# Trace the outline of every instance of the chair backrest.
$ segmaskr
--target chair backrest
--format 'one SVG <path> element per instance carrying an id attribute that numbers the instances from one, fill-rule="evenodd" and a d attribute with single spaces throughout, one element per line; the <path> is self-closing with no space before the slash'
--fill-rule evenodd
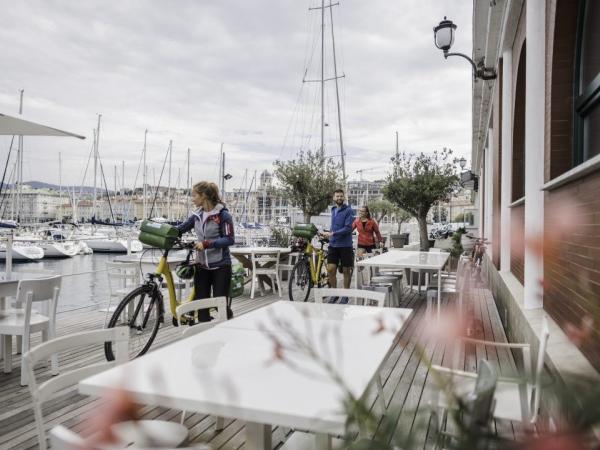
<path id="1" fill-rule="evenodd" d="M 59 294 L 62 280 L 62 276 L 54 276 L 54 277 L 35 279 L 20 280 L 17 287 L 16 300 L 15 304 L 17 308 L 22 308 L 24 305 L 25 313 L 26 334 L 28 334 L 28 329 L 31 316 L 32 302 L 48 301 L 45 312 L 49 317 L 53 330 Z"/>
<path id="2" fill-rule="evenodd" d="M 217 324 L 227 320 L 227 298 L 223 296 L 222 297 L 218 297 L 196 300 L 185 303 L 177 307 L 176 314 L 178 321 L 185 313 L 194 312 L 202 309 L 211 308 L 217 308 L 217 317 L 209 322 L 197 324 L 191 327 L 185 327 L 182 334 L 182 337 L 188 337 L 210 328 Z"/>
<path id="3" fill-rule="evenodd" d="M 11 297 L 15 297 L 17 292 L 18 282 L 19 281 L 0 281 L 0 298 Z"/>
<path id="4" fill-rule="evenodd" d="M 274 273 L 278 272 L 279 268 L 280 256 L 280 251 L 275 251 L 271 254 L 252 253 L 251 258 L 253 271 L 259 270 L 264 271 L 271 271 Z M 268 262 L 274 262 L 275 264 L 270 267 L 261 267 L 261 265 Z"/>
<path id="5" fill-rule="evenodd" d="M 42 405 L 54 394 L 76 384 L 81 380 L 105 370 L 117 364 L 127 361 L 129 353 L 128 349 L 129 327 L 117 327 L 76 333 L 47 341 L 26 352 L 23 356 L 23 364 L 27 375 L 29 388 L 32 398 L 34 412 L 38 434 L 39 445 L 42 450 L 46 449 L 46 442 L 42 411 Z M 107 362 L 106 361 L 79 368 L 53 377 L 38 386 L 34 371 L 35 364 L 42 360 L 46 360 L 52 355 L 62 351 L 95 344 L 103 344 L 110 341 L 115 342 L 116 356 L 115 361 Z"/>
<path id="6" fill-rule="evenodd" d="M 350 304 L 356 305 L 358 299 L 365 299 L 365 305 L 371 305 L 372 302 L 376 304 L 371 306 L 384 307 L 384 303 L 386 295 L 384 292 L 380 292 L 368 290 L 360 289 L 325 288 L 321 288 L 319 289 L 313 289 L 315 301 L 315 303 L 323 303 L 324 298 L 333 296 L 342 297 L 348 297 Z"/>
<path id="7" fill-rule="evenodd" d="M 465 400 L 466 414 L 464 415 L 466 427 L 473 429 L 480 429 L 487 427 L 492 417 L 494 402 L 494 395 L 498 379 L 497 373 L 491 364 L 485 360 L 480 360 L 477 377 L 474 390 Z"/>
<path id="8" fill-rule="evenodd" d="M 532 390 L 531 419 L 532 424 L 536 422 L 539 408 L 541 389 L 541 378 L 543 371 L 545 355 L 549 338 L 549 328 L 545 315 L 542 319 L 542 325 L 539 340 L 539 344 L 538 353 L 533 381 Z"/>
<path id="9" fill-rule="evenodd" d="M 139 284 L 140 274 L 140 265 L 136 262 L 111 262 L 106 262 L 107 274 L 108 276 L 109 288 L 112 294 L 118 289 L 134 286 Z"/>

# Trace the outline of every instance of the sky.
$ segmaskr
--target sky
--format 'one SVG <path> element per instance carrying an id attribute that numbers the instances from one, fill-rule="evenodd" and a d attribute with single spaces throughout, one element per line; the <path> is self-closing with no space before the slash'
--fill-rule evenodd
<path id="1" fill-rule="evenodd" d="M 93 184 L 91 164 L 84 179 L 99 113 L 101 118 L 99 153 L 109 188 L 113 188 L 117 171 L 117 188 L 123 184 L 122 169 L 124 162 L 126 187 L 142 185 L 140 163 L 146 128 L 148 183 L 157 184 L 170 139 L 173 143 L 171 185 L 186 186 L 188 147 L 191 155 L 190 179 L 217 181 L 220 144 L 226 154 L 226 171 L 232 175 L 227 188 L 247 186 L 255 171 L 272 170 L 274 161 L 294 158 L 299 150 L 314 150 L 320 147 L 320 84 L 309 80 L 320 79 L 321 10 L 308 10 L 321 4 L 320 0 L 179 0 L 175 2 L 152 0 L 89 1 L 31 0 L 24 2 L 0 0 L 0 55 L 2 70 L 0 78 L 0 113 L 18 115 L 20 89 L 24 90 L 23 117 L 88 137 L 83 141 L 71 138 L 35 137 L 24 138 L 24 179 L 59 183 L 59 152 L 61 154 L 63 185 Z M 338 86 L 347 175 L 351 179 L 377 179 L 385 175 L 398 138 L 400 151 L 418 152 L 450 147 L 456 155 L 469 159 L 471 140 L 471 76 L 469 64 L 457 57 L 445 60 L 433 42 L 433 27 L 446 15 L 458 25 L 454 50 L 471 54 L 472 2 L 467 0 L 341 0 L 333 9 L 333 23 Z M 335 82 L 325 82 L 325 153 L 340 163 L 340 154 Z M 330 14 L 326 7 L 324 78 L 334 77 Z M 5 164 L 12 139 L 1 136 L 0 159 Z M 168 164 L 160 184 L 168 183 Z"/>

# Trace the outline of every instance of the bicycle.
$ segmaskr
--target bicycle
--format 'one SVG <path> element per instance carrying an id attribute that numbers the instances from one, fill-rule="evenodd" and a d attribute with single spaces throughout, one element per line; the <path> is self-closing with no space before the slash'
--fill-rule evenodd
<path id="1" fill-rule="evenodd" d="M 325 263 L 327 259 L 327 250 L 324 249 L 324 245 L 328 243 L 328 239 L 323 238 L 319 238 L 320 248 L 315 249 L 310 240 L 300 238 L 296 244 L 297 249 L 302 252 L 291 271 L 288 286 L 288 293 L 290 301 L 307 301 L 311 290 L 314 285 L 320 288 L 329 286 L 328 277 Z"/>
<path id="2" fill-rule="evenodd" d="M 164 304 L 161 289 L 164 279 L 168 290 L 170 310 L 173 316 L 173 325 L 178 327 L 179 323 L 176 318 L 176 308 L 184 302 L 177 299 L 175 284 L 168 260 L 168 255 L 171 250 L 188 250 L 186 261 L 188 264 L 194 248 L 194 243 L 184 243 L 180 239 L 176 239 L 173 246 L 162 250 L 162 254 L 154 273 L 146 273 L 144 283 L 127 294 L 118 305 L 109 321 L 107 328 L 119 326 L 128 326 L 130 330 L 129 350 L 131 358 L 138 357 L 146 353 L 154 341 L 161 323 L 164 323 Z M 105 355 L 108 362 L 115 359 L 112 342 L 106 342 L 105 347 Z M 182 318 L 181 324 L 193 324 L 193 318 Z M 193 287 L 187 301 L 193 301 L 195 294 Z"/>

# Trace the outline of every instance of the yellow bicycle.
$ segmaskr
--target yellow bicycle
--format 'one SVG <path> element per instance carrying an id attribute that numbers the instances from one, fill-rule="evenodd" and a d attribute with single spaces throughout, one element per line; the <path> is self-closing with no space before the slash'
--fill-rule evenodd
<path id="1" fill-rule="evenodd" d="M 178 327 L 179 323 L 176 318 L 176 308 L 185 301 L 177 299 L 175 283 L 168 260 L 169 250 L 179 250 L 184 249 L 188 250 L 188 262 L 194 247 L 194 243 L 184 243 L 177 238 L 172 247 L 162 250 L 162 254 L 157 266 L 155 272 L 145 274 L 145 282 L 125 296 L 116 308 L 107 326 L 109 328 L 120 326 L 128 326 L 130 330 L 129 351 L 130 358 L 141 356 L 147 352 L 155 338 L 161 323 L 164 323 L 164 304 L 161 289 L 164 280 L 168 289 L 170 311 L 173 317 L 173 325 Z M 112 342 L 106 342 L 105 347 L 106 360 L 111 361 L 115 359 Z M 193 300 L 195 296 L 193 287 L 186 302 Z M 182 323 L 186 320 L 182 318 Z"/>
<path id="2" fill-rule="evenodd" d="M 329 241 L 324 238 L 318 238 L 320 246 L 317 250 L 308 239 L 300 239 L 296 245 L 302 252 L 294 266 L 291 272 L 288 285 L 288 293 L 290 301 L 307 301 L 311 290 L 314 285 L 320 288 L 329 286 L 328 276 L 326 268 L 327 252 L 323 247 Z"/>

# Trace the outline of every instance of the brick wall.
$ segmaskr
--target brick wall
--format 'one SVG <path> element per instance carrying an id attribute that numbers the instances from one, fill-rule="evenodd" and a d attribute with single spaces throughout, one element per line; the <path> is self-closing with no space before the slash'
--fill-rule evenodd
<path id="1" fill-rule="evenodd" d="M 576 231 L 561 236 L 544 255 L 544 271 L 545 285 L 544 308 L 557 323 L 564 329 L 567 323 L 579 325 L 582 318 L 590 315 L 594 320 L 592 339 L 583 346 L 582 350 L 596 369 L 600 370 L 600 197 L 600 172 L 596 172 L 548 193 L 545 207 L 546 215 L 544 226 L 546 230 L 556 229 L 555 219 L 556 215 L 548 213 L 561 205 L 568 204 L 579 208 Z"/>

